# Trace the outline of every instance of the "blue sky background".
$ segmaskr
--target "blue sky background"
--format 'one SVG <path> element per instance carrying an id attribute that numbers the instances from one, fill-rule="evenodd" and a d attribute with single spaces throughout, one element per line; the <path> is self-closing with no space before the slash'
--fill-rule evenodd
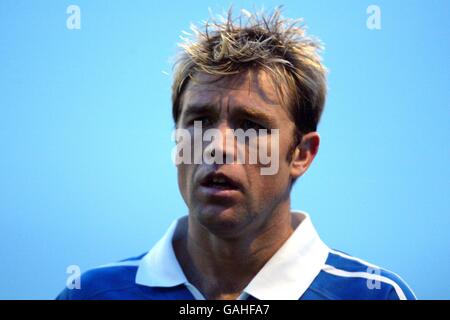
<path id="1" fill-rule="evenodd" d="M 230 1 L 22 1 L 2 0 L 0 7 L 0 299 L 53 299 L 65 285 L 67 265 L 78 264 L 82 270 L 145 252 L 159 239 L 171 221 L 187 212 L 177 188 L 175 168 L 172 163 L 170 85 L 171 59 L 182 30 L 188 30 L 190 22 L 198 22 L 208 17 L 208 6 L 217 13 L 229 7 Z M 401 275 L 422 299 L 450 299 L 450 214 L 449 185 L 450 179 L 449 118 L 450 1 L 316 1 L 283 1 L 285 17 L 304 17 L 311 33 L 320 37 L 325 44 L 324 61 L 330 70 L 328 100 L 319 130 L 322 137 L 320 152 L 310 170 L 297 184 L 293 192 L 292 207 L 308 211 L 324 241 L 330 246 L 388 268 Z M 368 30 L 366 8 L 371 4 L 380 5 L 382 30 Z M 71 3 L 81 7 L 81 30 L 68 30 L 66 9 Z M 275 7 L 279 1 L 233 1 L 235 8 Z"/>

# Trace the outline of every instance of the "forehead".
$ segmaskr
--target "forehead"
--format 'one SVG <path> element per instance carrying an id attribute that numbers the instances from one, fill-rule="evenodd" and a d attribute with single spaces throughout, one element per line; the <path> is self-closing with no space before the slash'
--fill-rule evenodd
<path id="1" fill-rule="evenodd" d="M 218 76 L 201 73 L 197 73 L 189 82 L 183 95 L 181 107 L 198 104 L 202 105 L 207 104 L 213 105 L 220 104 L 225 102 L 229 105 L 237 104 L 249 106 L 257 106 L 262 108 L 279 109 L 281 105 L 274 82 L 267 72 L 260 70 L 250 70 L 244 73 L 235 75 Z"/>

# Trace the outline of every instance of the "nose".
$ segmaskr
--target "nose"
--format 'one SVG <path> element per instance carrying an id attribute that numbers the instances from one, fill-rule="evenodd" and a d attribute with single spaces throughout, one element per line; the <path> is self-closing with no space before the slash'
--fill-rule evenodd
<path id="1" fill-rule="evenodd" d="M 224 164 L 233 162 L 235 158 L 235 152 L 236 148 L 235 143 L 235 138 L 231 127 L 227 121 L 222 121 L 216 126 L 217 134 L 218 135 L 214 135 L 213 141 L 208 144 L 205 149 L 205 154 L 210 154 L 212 158 Z"/>

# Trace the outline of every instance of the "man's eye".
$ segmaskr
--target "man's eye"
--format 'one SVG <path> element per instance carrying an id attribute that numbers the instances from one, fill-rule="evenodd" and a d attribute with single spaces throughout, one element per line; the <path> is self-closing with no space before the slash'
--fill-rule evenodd
<path id="1" fill-rule="evenodd" d="M 201 122 L 201 123 L 202 126 L 206 126 L 211 124 L 211 121 L 209 117 L 204 116 L 201 116 L 194 118 L 187 123 L 190 125 L 195 125 L 195 122 Z"/>
<path id="2" fill-rule="evenodd" d="M 265 127 L 251 120 L 244 120 L 241 125 L 241 127 L 243 130 L 254 129 L 258 131 L 258 130 L 262 129 L 266 129 Z"/>

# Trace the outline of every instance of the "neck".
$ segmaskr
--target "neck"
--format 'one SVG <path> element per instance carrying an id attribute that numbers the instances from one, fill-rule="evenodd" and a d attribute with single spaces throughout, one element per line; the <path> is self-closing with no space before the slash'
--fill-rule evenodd
<path id="1" fill-rule="evenodd" d="M 190 214 L 188 226 L 182 229 L 187 231 L 178 241 L 174 241 L 175 251 L 188 280 L 202 292 L 207 299 L 235 299 L 267 262 L 291 235 L 295 227 L 290 210 L 290 204 L 286 204 L 273 211 L 260 227 L 244 232 L 238 237 L 230 239 L 219 238 L 202 226 Z"/>

